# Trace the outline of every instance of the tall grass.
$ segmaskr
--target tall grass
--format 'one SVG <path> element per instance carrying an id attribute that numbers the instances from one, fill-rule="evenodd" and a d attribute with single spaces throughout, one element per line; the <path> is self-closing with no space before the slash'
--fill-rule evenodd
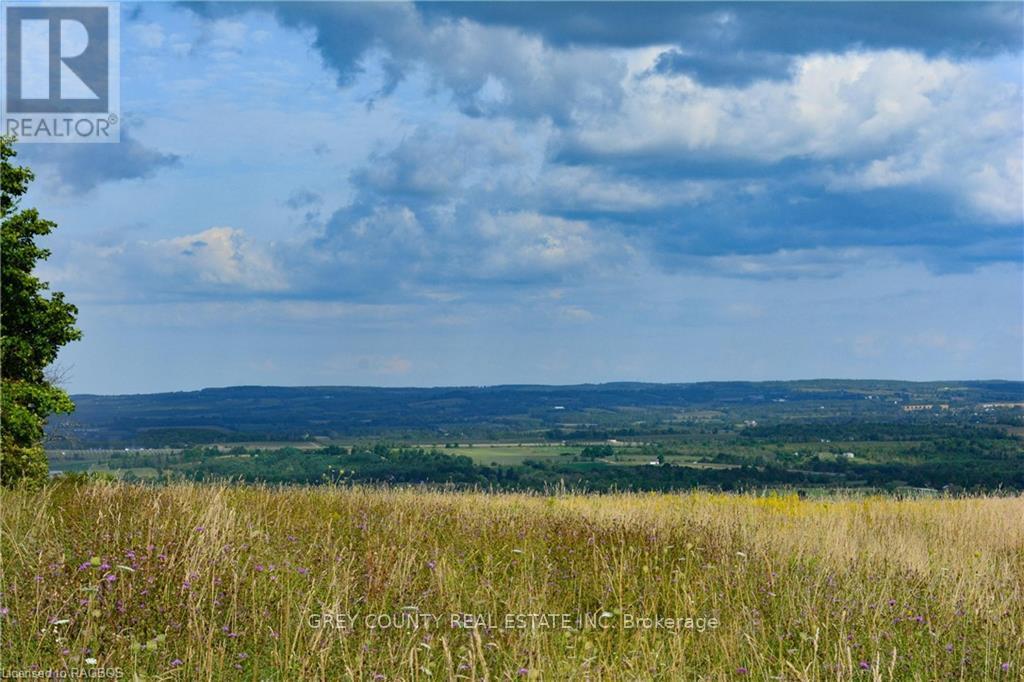
<path id="1" fill-rule="evenodd" d="M 706 679 L 865 680 L 1021 679 L 1024 642 L 1024 497 L 933 500 L 762 498 L 701 493 L 531 496 L 324 487 L 283 489 L 186 484 L 148 487 L 119 483 L 57 484 L 37 494 L 2 491 L 2 576 L 0 654 L 5 670 L 118 668 L 129 677 L 173 679 L 295 679 L 424 680 L 430 679 L 661 680 Z M 452 627 L 452 614 L 477 614 L 480 627 Z M 321 626 L 323 614 L 341 614 L 343 629 Z M 407 626 L 387 628 L 382 613 Z M 643 616 L 681 619 L 632 623 Z M 525 614 L 568 614 L 545 620 Z"/>

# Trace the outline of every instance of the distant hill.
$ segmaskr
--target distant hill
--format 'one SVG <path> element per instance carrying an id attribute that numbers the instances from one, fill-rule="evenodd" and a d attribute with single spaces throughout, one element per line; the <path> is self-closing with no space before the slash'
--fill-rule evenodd
<path id="1" fill-rule="evenodd" d="M 385 388 L 340 386 L 304 387 L 243 386 L 184 392 L 126 395 L 75 395 L 76 413 L 53 419 L 48 431 L 52 447 L 157 447 L 199 443 L 351 437 L 456 436 L 499 438 L 557 428 L 622 428 L 637 424 L 650 428 L 707 412 L 747 418 L 905 418 L 907 405 L 947 405 L 952 412 L 970 411 L 986 403 L 1024 401 L 1024 382 L 998 381 L 934 382 L 811 380 L 778 382 L 707 382 L 682 384 L 614 383 L 561 386 L 513 385 L 483 387 Z"/>

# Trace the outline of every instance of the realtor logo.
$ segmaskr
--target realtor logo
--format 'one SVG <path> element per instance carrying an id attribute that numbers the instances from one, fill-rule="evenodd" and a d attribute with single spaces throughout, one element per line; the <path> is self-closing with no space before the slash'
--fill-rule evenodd
<path id="1" fill-rule="evenodd" d="M 5 58 L 3 96 L 3 134 L 14 134 L 20 142 L 117 142 L 119 138 L 119 58 L 118 51 L 119 11 L 116 3 L 82 5 L 6 4 L 3 14 L 3 53 Z"/>

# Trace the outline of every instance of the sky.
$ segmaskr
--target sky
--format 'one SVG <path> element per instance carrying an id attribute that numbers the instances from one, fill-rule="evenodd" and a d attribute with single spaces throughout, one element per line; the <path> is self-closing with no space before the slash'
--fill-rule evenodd
<path id="1" fill-rule="evenodd" d="M 120 144 L 20 145 L 19 156 L 38 176 L 25 202 L 61 226 L 45 242 L 54 253 L 39 273 L 78 306 L 83 339 L 62 351 L 58 364 L 72 393 L 137 393 L 232 385 L 460 385 L 807 378 L 1024 379 L 1024 213 L 1021 3 L 639 4 L 595 3 L 325 3 L 122 3 Z"/>

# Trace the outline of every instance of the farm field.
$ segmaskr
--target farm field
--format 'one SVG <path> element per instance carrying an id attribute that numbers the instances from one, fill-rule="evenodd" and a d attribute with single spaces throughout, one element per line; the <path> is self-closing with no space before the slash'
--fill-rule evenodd
<path id="1" fill-rule="evenodd" d="M 794 495 L 751 496 L 698 492 L 679 494 L 556 495 L 435 492 L 420 488 L 238 486 L 179 484 L 155 487 L 114 482 L 62 481 L 36 493 L 0 490 L 0 519 L 3 525 L 0 654 L 5 669 L 117 668 L 125 675 L 169 679 L 545 679 L 573 679 L 1020 680 L 1024 642 L 1024 498 L 1018 496 L 923 500 L 841 497 L 801 500 Z"/>
<path id="2" fill-rule="evenodd" d="M 574 445 L 544 444 L 500 444 L 483 443 L 475 444 L 461 445 L 457 448 L 445 448 L 443 444 L 437 446 L 429 445 L 425 447 L 437 447 L 444 450 L 447 454 L 467 456 L 472 459 L 474 463 L 483 465 L 496 464 L 509 466 L 522 464 L 526 460 L 541 460 L 562 457 L 564 452 L 573 455 L 578 455 L 582 447 Z"/>

